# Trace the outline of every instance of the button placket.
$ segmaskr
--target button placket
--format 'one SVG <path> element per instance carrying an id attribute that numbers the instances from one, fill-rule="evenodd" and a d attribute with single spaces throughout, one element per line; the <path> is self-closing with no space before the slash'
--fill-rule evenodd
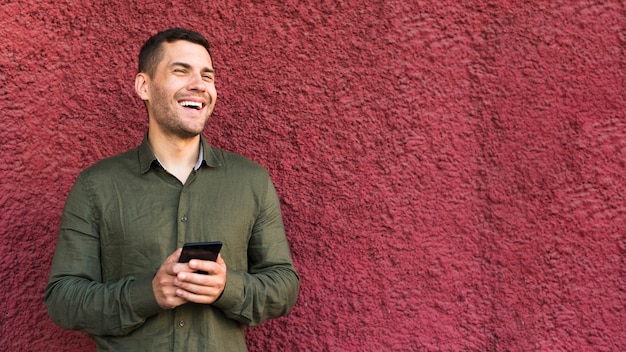
<path id="1" fill-rule="evenodd" d="M 179 246 L 186 242 L 188 242 L 187 237 L 189 229 L 189 199 L 190 195 L 186 186 L 184 184 L 179 194 L 178 213 L 177 239 Z"/>

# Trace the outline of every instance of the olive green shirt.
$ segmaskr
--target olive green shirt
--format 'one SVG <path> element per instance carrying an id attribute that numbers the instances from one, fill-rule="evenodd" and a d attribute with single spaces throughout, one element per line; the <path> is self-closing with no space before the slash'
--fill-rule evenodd
<path id="1" fill-rule="evenodd" d="M 45 298 L 49 314 L 58 326 L 89 332 L 100 351 L 246 351 L 244 326 L 251 326 L 288 313 L 295 303 L 299 288 L 299 278 L 294 268 L 284 230 L 279 201 L 266 169 L 241 156 L 213 148 L 201 137 L 203 160 L 183 184 L 160 166 L 146 138 L 138 148 L 99 162 L 80 173 L 66 201 Z M 152 279 L 165 258 L 186 242 L 223 241 L 221 253 L 227 267 L 226 287 L 220 298 L 211 305 L 188 303 L 172 310 L 163 310 L 157 304 L 152 289 Z"/>

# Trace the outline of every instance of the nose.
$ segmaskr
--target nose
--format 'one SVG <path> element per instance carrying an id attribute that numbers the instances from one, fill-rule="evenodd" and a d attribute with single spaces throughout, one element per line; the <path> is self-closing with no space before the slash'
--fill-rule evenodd
<path id="1" fill-rule="evenodd" d="M 188 90 L 194 91 L 198 91 L 202 92 L 206 91 L 207 87 L 206 88 L 206 83 L 203 79 L 201 74 L 194 74 L 190 76 L 190 81 L 188 85 Z"/>

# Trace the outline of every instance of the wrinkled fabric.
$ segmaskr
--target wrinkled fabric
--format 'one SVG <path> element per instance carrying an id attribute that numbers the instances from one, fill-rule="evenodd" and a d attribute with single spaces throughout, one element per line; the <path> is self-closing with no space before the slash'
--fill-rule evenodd
<path id="1" fill-rule="evenodd" d="M 241 156 L 213 148 L 201 137 L 203 161 L 200 167 L 192 172 L 184 185 L 161 167 L 150 147 L 146 136 L 140 147 L 114 157 L 102 160 L 80 173 L 66 201 L 45 299 L 49 314 L 58 326 L 89 332 L 100 351 L 245 351 L 245 328 L 288 313 L 295 303 L 299 288 L 299 278 L 294 268 L 284 230 L 279 201 L 266 169 Z M 227 266 L 227 282 L 222 296 L 211 306 L 189 303 L 172 310 L 163 310 L 157 304 L 151 286 L 152 279 L 165 258 L 186 242 L 223 241 L 222 256 Z"/>

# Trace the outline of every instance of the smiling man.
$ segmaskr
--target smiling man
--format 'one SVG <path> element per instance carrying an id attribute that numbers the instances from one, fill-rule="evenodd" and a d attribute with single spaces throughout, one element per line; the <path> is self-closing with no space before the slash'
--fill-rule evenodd
<path id="1" fill-rule="evenodd" d="M 101 161 L 80 173 L 66 201 L 45 299 L 50 316 L 59 326 L 88 332 L 95 341 L 98 351 L 246 351 L 245 328 L 288 313 L 295 303 L 299 288 L 299 278 L 294 268 L 285 234 L 276 191 L 265 169 L 242 156 L 211 147 L 201 133 L 214 108 L 217 97 L 214 69 L 207 40 L 197 32 L 175 28 L 161 32 L 150 38 L 141 49 L 135 90 L 146 106 L 149 119 L 148 132 L 139 148 Z M 178 261 L 184 243 L 222 241 L 221 252 L 216 261 L 193 259 L 185 264 Z"/>

